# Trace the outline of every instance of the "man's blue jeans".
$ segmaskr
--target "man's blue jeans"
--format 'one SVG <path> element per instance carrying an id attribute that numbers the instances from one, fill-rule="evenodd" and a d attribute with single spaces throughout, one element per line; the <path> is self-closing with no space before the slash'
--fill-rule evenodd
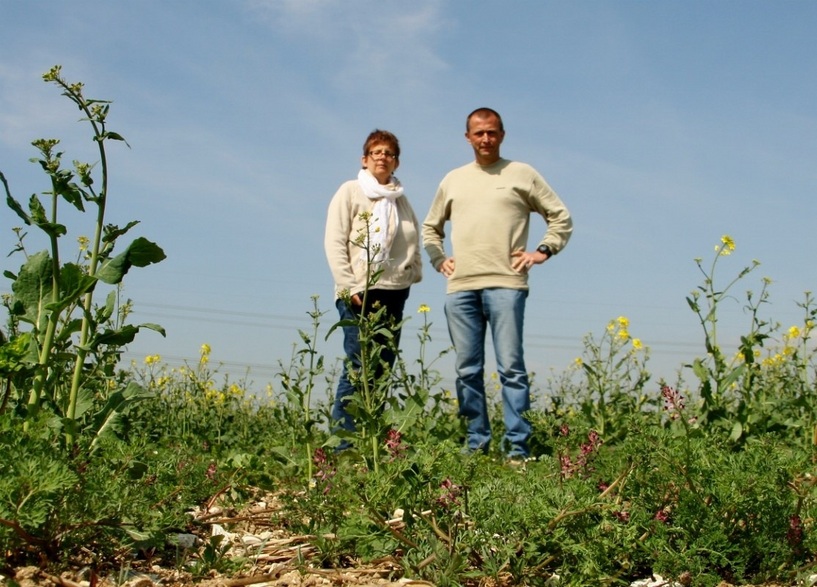
<path id="1" fill-rule="evenodd" d="M 451 293 L 447 295 L 445 310 L 450 336 L 456 352 L 456 387 L 459 405 L 459 414 L 467 419 L 467 445 L 469 450 L 487 452 L 492 437 L 486 399 L 484 371 L 486 331 L 489 324 L 491 331 L 502 395 L 504 423 L 506 427 L 504 452 L 509 456 L 528 456 L 531 427 L 523 414 L 530 409 L 530 392 L 528 375 L 524 364 L 523 341 L 523 329 L 525 305 L 528 292 L 524 290 L 494 288 Z"/>

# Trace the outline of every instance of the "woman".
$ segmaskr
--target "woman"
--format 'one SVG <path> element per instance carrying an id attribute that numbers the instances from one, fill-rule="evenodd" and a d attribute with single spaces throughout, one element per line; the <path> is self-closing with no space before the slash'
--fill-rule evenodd
<path id="1" fill-rule="evenodd" d="M 392 349 L 398 348 L 404 306 L 412 284 L 420 281 L 422 272 L 418 221 L 399 181 L 392 173 L 399 167 L 400 146 L 397 137 L 388 131 L 374 130 L 363 145 L 362 167 L 356 180 L 350 180 L 341 185 L 329 204 L 325 233 L 325 251 L 335 284 L 336 305 L 341 320 L 353 320 L 360 316 L 365 298 L 366 309 L 385 307 L 386 319 L 393 320 L 394 343 L 385 347 L 381 355 L 382 362 L 392 367 L 396 358 Z M 348 373 L 348 364 L 359 369 L 361 348 L 357 326 L 346 326 L 344 330 L 344 350 L 347 358 L 337 388 L 332 414 L 335 425 L 347 431 L 355 431 L 355 425 L 345 406 L 354 389 Z M 374 283 L 368 282 L 376 272 L 380 272 Z M 349 442 L 343 441 L 339 449 L 348 448 Z"/>

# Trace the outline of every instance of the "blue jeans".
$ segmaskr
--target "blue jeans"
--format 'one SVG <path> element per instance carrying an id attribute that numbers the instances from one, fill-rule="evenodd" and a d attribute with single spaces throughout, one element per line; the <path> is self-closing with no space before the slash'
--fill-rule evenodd
<path id="1" fill-rule="evenodd" d="M 456 352 L 456 386 L 460 415 L 467 419 L 467 446 L 469 450 L 487 452 L 491 439 L 491 429 L 486 401 L 484 370 L 486 331 L 490 323 L 502 396 L 505 430 L 505 445 L 502 450 L 509 456 L 529 456 L 530 423 L 523 416 L 530 408 L 530 391 L 528 375 L 525 367 L 523 348 L 523 329 L 525 305 L 528 292 L 524 290 L 493 288 L 452 293 L 447 295 L 445 310 L 450 336 Z"/>
<path id="2" fill-rule="evenodd" d="M 361 347 L 359 337 L 359 329 L 355 326 L 343 326 L 344 341 L 343 345 L 346 358 L 336 392 L 332 412 L 332 418 L 336 427 L 349 431 L 355 431 L 354 421 L 346 409 L 346 404 L 349 398 L 355 391 L 355 387 L 350 381 L 348 372 L 349 364 L 356 370 L 360 368 Z M 394 324 L 400 324 L 403 318 L 403 310 L 409 294 L 409 288 L 401 290 L 369 290 L 367 296 L 367 306 L 371 307 L 377 302 L 386 307 L 386 320 L 394 319 Z M 343 299 L 337 299 L 336 306 L 341 320 L 357 320 L 362 308 L 351 308 Z M 396 359 L 395 353 L 387 346 L 381 354 L 382 361 L 392 367 Z M 392 330 L 394 337 L 393 349 L 398 348 L 400 340 L 401 328 L 396 328 Z M 351 445 L 344 440 L 338 448 L 345 449 Z M 382 372 L 382 365 L 375 373 L 375 377 L 379 376 Z"/>

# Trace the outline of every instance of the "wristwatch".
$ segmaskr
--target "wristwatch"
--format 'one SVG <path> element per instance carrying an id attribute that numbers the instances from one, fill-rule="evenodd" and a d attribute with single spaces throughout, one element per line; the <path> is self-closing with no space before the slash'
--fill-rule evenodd
<path id="1" fill-rule="evenodd" d="M 553 254 L 550 248 L 546 245 L 539 245 L 536 250 L 541 253 L 546 255 L 548 259 L 549 258 L 553 256 Z"/>

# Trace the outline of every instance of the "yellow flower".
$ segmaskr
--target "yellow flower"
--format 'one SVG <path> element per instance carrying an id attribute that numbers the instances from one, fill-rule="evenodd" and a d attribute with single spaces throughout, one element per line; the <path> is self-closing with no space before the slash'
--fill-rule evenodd
<path id="1" fill-rule="evenodd" d="M 211 352 L 211 348 L 209 344 L 205 343 L 201 345 L 201 354 L 204 355 L 209 355 Z"/>
<path id="2" fill-rule="evenodd" d="M 430 312 L 430 308 L 429 306 L 425 304 L 422 304 L 419 306 L 418 313 L 426 313 Z"/>
<path id="3" fill-rule="evenodd" d="M 581 357 L 577 357 L 574 359 L 574 363 L 577 367 L 581 367 L 583 364 L 583 360 Z"/>
<path id="4" fill-rule="evenodd" d="M 90 239 L 88 237 L 84 236 L 79 236 L 77 239 L 79 246 L 79 251 L 83 251 L 87 250 L 90 243 Z"/>
<path id="5" fill-rule="evenodd" d="M 630 336 L 628 331 L 627 330 L 622 328 L 618 332 L 616 336 L 620 339 L 624 341 L 628 340 Z"/>
<path id="6" fill-rule="evenodd" d="M 160 355 L 156 354 L 154 355 L 149 355 L 144 358 L 144 363 L 147 365 L 151 365 L 159 362 L 161 359 Z"/>
<path id="7" fill-rule="evenodd" d="M 727 235 L 723 235 L 721 238 L 721 244 L 718 248 L 717 246 L 715 250 L 719 250 L 721 255 L 730 255 L 735 249 L 735 243 L 731 236 Z"/>
<path id="8" fill-rule="evenodd" d="M 643 345 L 641 340 L 635 337 L 632 341 L 632 345 L 634 349 L 639 350 L 643 348 Z"/>
<path id="9" fill-rule="evenodd" d="M 620 329 L 622 329 L 626 330 L 629 326 L 629 320 L 627 317 L 623 316 L 619 316 L 617 319 L 618 324 Z"/>
<path id="10" fill-rule="evenodd" d="M 788 329 L 788 337 L 793 339 L 795 338 L 799 338 L 801 334 L 800 330 L 797 326 L 793 326 Z"/>

